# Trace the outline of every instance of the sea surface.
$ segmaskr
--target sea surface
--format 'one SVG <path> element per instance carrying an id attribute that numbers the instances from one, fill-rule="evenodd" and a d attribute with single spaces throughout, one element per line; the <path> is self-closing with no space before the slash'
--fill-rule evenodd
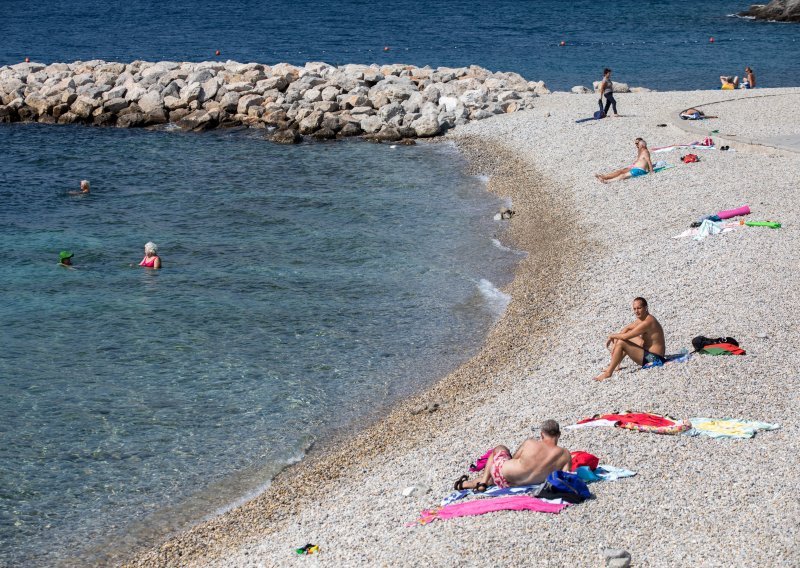
<path id="1" fill-rule="evenodd" d="M 473 354 L 510 299 L 501 292 L 521 255 L 500 245 L 502 225 L 491 218 L 506 203 L 486 192 L 485 180 L 468 174 L 464 160 L 451 144 L 377 145 L 357 141 L 279 146 L 264 141 L 263 130 L 202 133 L 0 124 L 0 233 L 6 259 L 0 270 L 0 566 L 102 561 L 109 551 L 147 544 L 167 532 L 231 505 L 264 488 L 277 471 L 304 456 L 313 445 L 379 417 L 393 401 L 420 390 Z M 599 79 L 603 66 L 613 67 L 616 80 L 663 90 L 715 88 L 720 74 L 740 74 L 746 64 L 754 68 L 761 86 L 788 86 L 800 83 L 800 26 L 757 22 L 729 16 L 747 7 L 748 1 L 576 2 L 373 2 L 344 0 L 338 2 L 78 1 L 32 4 L 19 0 L 0 1 L 0 65 L 23 61 L 214 59 L 263 62 L 398 63 L 438 66 L 480 65 L 492 70 L 513 71 L 561 90 Z M 137 268 L 145 241 L 157 242 L 164 267 L 160 272 Z M 59 250 L 74 251 L 75 271 L 56 266 Z M 92 181 L 91 195 L 69 195 L 83 178 Z"/>
<path id="2" fill-rule="evenodd" d="M 748 64 L 755 70 L 760 87 L 796 86 L 800 80 L 800 25 L 760 22 L 734 17 L 754 0 L 662 0 L 658 2 L 575 0 L 497 0 L 485 3 L 462 0 L 372 2 L 365 0 L 314 1 L 304 0 L 179 1 L 169 0 L 140 0 L 136 2 L 81 0 L 32 4 L 25 0 L 2 0 L 0 65 L 18 63 L 26 57 L 41 62 L 101 59 L 128 62 L 136 59 L 194 61 L 217 59 L 261 63 L 323 61 L 333 64 L 360 63 L 394 63 L 456 67 L 474 64 L 496 71 L 516 71 L 529 80 L 544 80 L 552 90 L 565 90 L 601 79 L 603 67 L 613 68 L 615 80 L 661 90 L 683 90 L 719 88 L 719 75 L 741 75 Z"/>

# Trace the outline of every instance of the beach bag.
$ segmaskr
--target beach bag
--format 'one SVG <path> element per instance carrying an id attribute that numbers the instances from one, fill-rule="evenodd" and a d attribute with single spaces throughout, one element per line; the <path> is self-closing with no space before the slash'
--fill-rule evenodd
<path id="1" fill-rule="evenodd" d="M 699 157 L 695 154 L 688 154 L 680 158 L 682 162 L 687 163 L 691 163 L 698 162 L 700 161 Z"/>
<path id="2" fill-rule="evenodd" d="M 738 347 L 739 345 L 738 341 L 731 337 L 726 337 L 710 338 L 703 336 L 697 336 L 692 339 L 692 345 L 695 351 L 699 351 L 708 345 L 728 343 Z"/>
<path id="3" fill-rule="evenodd" d="M 552 499 L 560 498 L 567 502 L 575 504 L 580 503 L 592 496 L 586 484 L 577 474 L 563 471 L 555 471 L 549 474 L 545 482 L 536 495 L 538 497 Z"/>

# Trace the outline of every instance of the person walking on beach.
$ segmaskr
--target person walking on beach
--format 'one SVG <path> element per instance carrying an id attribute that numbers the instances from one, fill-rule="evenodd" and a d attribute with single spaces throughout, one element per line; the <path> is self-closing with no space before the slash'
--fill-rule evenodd
<path id="1" fill-rule="evenodd" d="M 569 451 L 557 445 L 561 433 L 559 425 L 554 419 L 544 420 L 540 428 L 541 441 L 530 438 L 526 439 L 512 456 L 508 447 L 501 444 L 494 448 L 480 477 L 468 482 L 468 475 L 462 476 L 454 485 L 455 490 L 470 489 L 482 492 L 493 485 L 503 488 L 540 483 L 544 482 L 549 474 L 556 470 L 571 471 L 571 456 Z"/>
<path id="2" fill-rule="evenodd" d="M 636 138 L 635 143 L 637 150 L 637 157 L 633 164 L 605 174 L 595 174 L 595 176 L 600 182 L 605 183 L 646 175 L 648 173 L 653 172 L 653 166 L 650 153 L 647 147 L 647 143 L 641 138 Z"/>
<path id="3" fill-rule="evenodd" d="M 593 380 L 600 381 L 610 378 L 626 355 L 639 365 L 653 364 L 659 366 L 664 364 L 666 351 L 664 333 L 662 326 L 649 312 L 647 301 L 643 297 L 638 297 L 633 300 L 633 309 L 636 319 L 630 324 L 622 328 L 619 332 L 609 335 L 605 346 L 611 351 L 611 360 L 607 368 Z"/>
<path id="4" fill-rule="evenodd" d="M 609 107 L 613 108 L 614 117 L 620 117 L 617 112 L 616 101 L 613 94 L 613 83 L 611 79 L 612 70 L 606 67 L 603 72 L 603 78 L 598 89 L 601 98 L 598 101 L 601 113 L 601 117 L 605 118 L 608 114 Z M 603 96 L 606 99 L 604 107 L 603 103 Z"/>

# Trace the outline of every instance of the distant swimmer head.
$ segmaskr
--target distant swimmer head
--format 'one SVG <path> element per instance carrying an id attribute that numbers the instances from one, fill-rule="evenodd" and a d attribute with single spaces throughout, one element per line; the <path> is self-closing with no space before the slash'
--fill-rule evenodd
<path id="1" fill-rule="evenodd" d="M 158 249 L 157 245 L 153 242 L 147 242 L 144 246 L 144 250 L 146 254 L 151 255 L 156 255 Z"/>
<path id="2" fill-rule="evenodd" d="M 82 193 L 89 193 L 90 191 L 90 185 L 88 180 L 81 180 L 80 184 L 80 188 Z"/>
<path id="3" fill-rule="evenodd" d="M 71 260 L 74 255 L 71 251 L 64 250 L 59 253 L 59 260 L 60 264 L 67 265 L 71 265 Z"/>

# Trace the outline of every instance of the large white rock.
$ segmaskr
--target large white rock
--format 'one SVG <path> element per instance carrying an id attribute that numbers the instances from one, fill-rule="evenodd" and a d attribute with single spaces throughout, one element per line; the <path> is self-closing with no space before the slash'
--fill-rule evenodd
<path id="1" fill-rule="evenodd" d="M 584 86 L 578 85 L 579 86 L 574 86 L 571 88 L 571 92 L 577 94 L 587 94 L 592 93 L 592 90 Z"/>
<path id="2" fill-rule="evenodd" d="M 264 101 L 263 96 L 252 94 L 248 94 L 250 95 L 245 95 L 240 98 L 237 105 L 237 114 L 247 114 L 247 110 L 252 106 L 257 106 L 261 105 Z"/>
<path id="3" fill-rule="evenodd" d="M 459 98 L 452 96 L 439 97 L 438 103 L 443 110 L 447 112 L 454 112 L 459 103 Z"/>
<path id="4" fill-rule="evenodd" d="M 139 99 L 138 104 L 145 114 L 158 109 L 163 109 L 163 100 L 161 94 L 157 91 L 150 91 Z"/>
<path id="5" fill-rule="evenodd" d="M 411 123 L 411 126 L 419 137 L 429 137 L 438 135 L 441 129 L 437 115 L 424 115 Z"/>
<path id="6" fill-rule="evenodd" d="M 364 117 L 360 122 L 360 126 L 363 131 L 368 134 L 372 134 L 378 132 L 381 128 L 383 126 L 383 122 L 379 116 L 373 115 Z"/>
<path id="7" fill-rule="evenodd" d="M 127 89 L 125 96 L 126 100 L 131 101 L 139 101 L 137 100 L 148 92 L 144 88 L 138 85 L 134 84 Z"/>

